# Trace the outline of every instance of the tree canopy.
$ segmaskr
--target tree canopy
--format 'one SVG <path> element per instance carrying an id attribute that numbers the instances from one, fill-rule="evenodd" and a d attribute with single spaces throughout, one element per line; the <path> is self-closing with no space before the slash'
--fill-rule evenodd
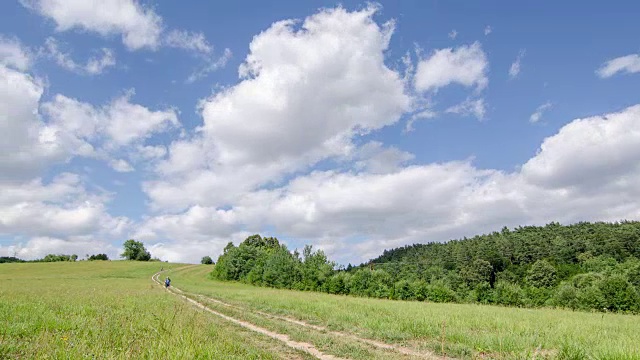
<path id="1" fill-rule="evenodd" d="M 586 310 L 629 312 L 640 312 L 640 222 L 625 221 L 617 223 L 593 223 L 583 222 L 566 226 L 554 222 L 544 226 L 529 226 L 512 229 L 504 228 L 499 232 L 440 243 L 417 244 L 384 251 L 382 255 L 358 266 L 338 267 L 320 250 L 316 251 L 307 245 L 300 255 L 297 251 L 291 252 L 275 238 L 264 238 L 259 235 L 252 235 L 239 245 L 228 243 L 212 272 L 213 278 L 239 281 L 263 286 L 392 299 L 443 302 L 483 303 L 527 307 L 550 306 Z"/>
<path id="2" fill-rule="evenodd" d="M 145 248 L 143 243 L 132 239 L 127 240 L 123 243 L 124 251 L 120 256 L 128 260 L 147 261 L 151 260 L 151 255 Z"/>

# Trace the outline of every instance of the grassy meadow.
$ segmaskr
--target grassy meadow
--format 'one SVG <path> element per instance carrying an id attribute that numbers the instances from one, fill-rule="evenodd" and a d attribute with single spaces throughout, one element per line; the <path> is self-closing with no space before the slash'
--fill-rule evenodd
<path id="1" fill-rule="evenodd" d="M 212 266 L 120 261 L 77 262 L 0 264 L 0 359 L 244 359 L 312 359 L 311 355 L 289 348 L 281 342 L 243 328 L 195 307 L 152 282 L 150 277 L 163 266 L 172 279 L 172 283 L 189 297 L 205 304 L 213 310 L 287 336 L 294 341 L 307 342 L 326 354 L 352 359 L 412 359 L 420 357 L 375 347 L 357 340 L 355 336 L 435 355 L 427 358 L 492 359 L 640 359 L 640 316 L 577 312 L 548 309 L 521 309 L 492 306 L 393 301 L 256 287 L 244 284 L 214 281 L 207 278 Z M 301 326 L 281 317 L 299 320 L 325 329 Z M 222 301 L 235 307 L 226 306 L 215 301 Z"/>
<path id="2" fill-rule="evenodd" d="M 163 266 L 176 268 L 181 265 L 143 262 L 113 261 L 77 262 L 0 264 L 0 359 L 270 359 L 307 359 L 311 357 L 303 353 L 292 350 L 271 339 L 232 324 L 213 315 L 200 311 L 152 282 L 150 277 Z"/>
<path id="3" fill-rule="evenodd" d="M 202 265 L 173 272 L 172 279 L 177 287 L 189 292 L 203 295 L 245 308 L 290 317 L 334 330 L 352 333 L 368 338 L 418 348 L 428 349 L 438 354 L 466 358 L 527 359 L 538 358 L 577 359 L 640 359 L 640 317 L 631 315 L 577 312 L 557 309 L 527 309 L 500 307 L 496 306 L 393 301 L 256 287 L 239 283 L 221 282 L 207 279 L 212 266 Z"/>

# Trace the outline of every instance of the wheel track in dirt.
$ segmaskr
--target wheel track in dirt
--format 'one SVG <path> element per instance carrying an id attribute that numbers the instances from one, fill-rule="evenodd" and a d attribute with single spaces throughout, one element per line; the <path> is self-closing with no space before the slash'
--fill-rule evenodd
<path id="1" fill-rule="evenodd" d="M 169 289 L 172 293 L 185 299 L 197 307 L 226 319 L 239 325 L 281 341 L 293 348 L 307 352 L 321 360 L 343 359 L 335 356 L 323 353 L 311 344 L 299 342 L 290 339 L 288 335 L 274 332 L 260 327 L 248 322 L 234 318 L 211 309 L 204 304 L 187 296 L 188 295 L 209 301 L 217 304 L 223 306 L 246 312 L 250 312 L 261 316 L 294 324 L 306 328 L 315 330 L 323 333 L 364 343 L 380 349 L 398 352 L 401 354 L 429 360 L 456 360 L 453 358 L 439 355 L 427 350 L 420 351 L 402 346 L 394 345 L 371 339 L 363 338 L 353 334 L 332 330 L 325 327 L 312 324 L 299 320 L 264 312 L 226 303 L 218 299 L 198 294 L 193 294 L 185 292 L 178 288 L 171 286 Z M 153 280 L 162 286 L 162 283 L 156 278 L 162 272 L 158 272 L 152 276 Z M 175 270 L 184 270 L 199 265 L 190 265 Z"/>
<path id="2" fill-rule="evenodd" d="M 183 291 L 172 286 L 166 289 L 173 294 L 184 299 L 196 307 L 213 314 L 235 324 L 253 331 L 267 336 L 280 341 L 289 347 L 306 352 L 321 360 L 349 360 L 324 353 L 311 344 L 292 340 L 288 335 L 277 333 L 248 322 L 234 318 L 216 311 L 197 301 L 187 297 Z M 161 271 L 152 276 L 152 280 L 162 287 L 163 285 L 157 278 Z"/>

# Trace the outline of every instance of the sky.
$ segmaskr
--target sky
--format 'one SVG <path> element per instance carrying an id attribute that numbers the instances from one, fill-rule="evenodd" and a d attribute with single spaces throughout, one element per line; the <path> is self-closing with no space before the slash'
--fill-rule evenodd
<path id="1" fill-rule="evenodd" d="M 341 264 L 358 263 L 379 255 L 383 250 L 415 243 L 440 242 L 512 227 L 560 222 L 640 220 L 640 21 L 640 2 L 630 1 L 571 3 L 550 1 L 533 2 L 406 0 L 375 2 L 343 1 L 241 1 L 227 2 L 132 0 L 24 0 L 0 2 L 0 255 L 34 259 L 50 253 L 106 254 L 117 259 L 127 238 L 142 241 L 153 256 L 163 260 L 196 263 L 206 254 L 216 258 L 229 241 L 238 244 L 251 233 L 277 237 L 291 250 L 310 244 Z"/>

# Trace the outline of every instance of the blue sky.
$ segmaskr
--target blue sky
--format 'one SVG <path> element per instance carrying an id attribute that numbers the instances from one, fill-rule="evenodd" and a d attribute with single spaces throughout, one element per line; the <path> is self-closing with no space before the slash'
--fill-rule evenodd
<path id="1" fill-rule="evenodd" d="M 388 248 L 417 242 L 440 241 L 512 226 L 590 220 L 640 219 L 640 186 L 635 179 L 640 158 L 640 42 L 639 4 L 629 1 L 602 4 L 471 2 L 460 1 L 326 2 L 169 2 L 124 0 L 94 1 L 22 0 L 0 4 L 0 65 L 1 69 L 0 116 L 5 128 L 0 168 L 0 254 L 35 258 L 52 252 L 105 253 L 116 256 L 123 241 L 132 237 L 145 241 L 153 254 L 165 260 L 197 262 L 202 255 L 217 256 L 228 241 L 238 242 L 255 232 L 282 238 L 292 250 L 311 243 L 342 263 L 363 261 Z"/>

